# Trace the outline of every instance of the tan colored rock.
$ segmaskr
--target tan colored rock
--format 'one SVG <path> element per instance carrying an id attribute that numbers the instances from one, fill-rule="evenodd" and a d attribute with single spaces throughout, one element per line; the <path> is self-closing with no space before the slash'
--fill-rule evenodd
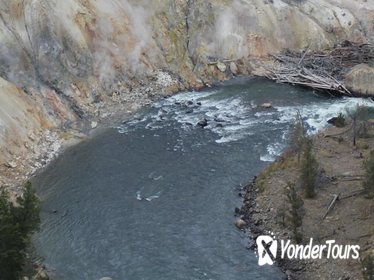
<path id="1" fill-rule="evenodd" d="M 244 229 L 246 227 L 247 223 L 242 219 L 238 218 L 239 219 L 236 219 L 234 223 L 237 228 L 240 229 Z"/>
<path id="2" fill-rule="evenodd" d="M 108 277 L 103 277 L 99 280 L 112 280 L 112 278 Z"/>
<path id="3" fill-rule="evenodd" d="M 357 94 L 368 95 L 374 95 L 374 67 L 370 67 L 369 65 L 365 64 L 361 64 L 352 68 L 346 76 L 344 82 L 348 89 Z"/>
<path id="4" fill-rule="evenodd" d="M 264 103 L 260 105 L 261 108 L 268 109 L 272 108 L 272 104 L 270 103 Z"/>
<path id="5" fill-rule="evenodd" d="M 15 162 L 11 161 L 7 162 L 3 165 L 6 167 L 12 169 L 17 168 L 17 164 Z"/>
<path id="6" fill-rule="evenodd" d="M 219 62 L 217 63 L 217 67 L 221 72 L 225 72 L 227 68 L 225 64 L 221 62 Z"/>
<path id="7" fill-rule="evenodd" d="M 230 62 L 230 65 L 229 65 L 231 73 L 234 75 L 237 75 L 238 71 L 238 68 L 235 62 Z"/>
<path id="8" fill-rule="evenodd" d="M 36 279 L 41 280 L 48 280 L 50 279 L 46 272 L 42 271 L 39 272 L 39 277 Z"/>
<path id="9" fill-rule="evenodd" d="M 97 128 L 98 124 L 96 121 L 92 121 L 91 124 L 91 128 L 93 129 Z"/>

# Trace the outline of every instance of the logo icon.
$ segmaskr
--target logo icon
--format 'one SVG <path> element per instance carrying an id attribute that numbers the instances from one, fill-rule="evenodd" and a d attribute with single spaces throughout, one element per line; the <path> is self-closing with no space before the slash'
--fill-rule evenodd
<path id="1" fill-rule="evenodd" d="M 276 257 L 278 245 L 276 240 L 274 240 L 271 236 L 263 235 L 262 235 L 257 237 L 256 241 L 258 253 L 258 262 L 259 266 L 262 266 L 266 264 L 271 265 L 273 265 Z"/>

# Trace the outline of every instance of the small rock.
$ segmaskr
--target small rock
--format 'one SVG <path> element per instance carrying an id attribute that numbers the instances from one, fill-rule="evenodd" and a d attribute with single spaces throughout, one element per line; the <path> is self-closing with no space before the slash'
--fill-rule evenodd
<path id="1" fill-rule="evenodd" d="M 14 162 L 11 161 L 9 162 L 4 163 L 4 165 L 5 167 L 13 169 L 17 167 L 17 164 Z"/>
<path id="2" fill-rule="evenodd" d="M 50 279 L 46 272 L 42 271 L 40 271 L 39 274 L 39 278 L 37 279 L 44 280 L 49 280 Z"/>
<path id="3" fill-rule="evenodd" d="M 328 118 L 327 123 L 331 124 L 335 126 L 338 119 L 338 117 L 333 117 L 329 119 Z"/>
<path id="4" fill-rule="evenodd" d="M 99 280 L 114 280 L 112 278 L 108 277 L 103 277 Z"/>
<path id="5" fill-rule="evenodd" d="M 225 64 L 221 62 L 219 62 L 217 63 L 217 67 L 221 72 L 225 72 L 227 68 Z"/>
<path id="6" fill-rule="evenodd" d="M 286 273 L 286 276 L 290 278 L 291 276 L 292 278 L 292 272 L 290 270 L 286 270 L 285 275 Z"/>
<path id="7" fill-rule="evenodd" d="M 268 109 L 272 108 L 272 104 L 270 103 L 264 103 L 259 106 L 262 108 Z"/>
<path id="8" fill-rule="evenodd" d="M 207 118 L 206 120 L 204 117 L 204 119 L 198 122 L 197 125 L 203 128 L 207 126 L 208 124 Z"/>
<path id="9" fill-rule="evenodd" d="M 215 117 L 214 120 L 216 122 L 224 122 L 226 121 L 217 117 Z"/>
<path id="10" fill-rule="evenodd" d="M 96 121 L 92 121 L 94 122 L 91 122 L 91 128 L 93 129 L 97 128 L 98 124 Z"/>
<path id="11" fill-rule="evenodd" d="M 35 141 L 36 139 L 36 137 L 34 133 L 30 133 L 28 136 L 28 137 L 31 141 Z"/>
<path id="12" fill-rule="evenodd" d="M 239 218 L 240 219 L 236 219 L 234 223 L 237 228 L 240 229 L 244 229 L 246 227 L 247 223 L 243 220 Z"/>
<path id="13" fill-rule="evenodd" d="M 229 67 L 231 72 L 233 75 L 237 75 L 238 71 L 237 64 L 236 66 L 235 62 L 230 62 L 230 63 Z"/>

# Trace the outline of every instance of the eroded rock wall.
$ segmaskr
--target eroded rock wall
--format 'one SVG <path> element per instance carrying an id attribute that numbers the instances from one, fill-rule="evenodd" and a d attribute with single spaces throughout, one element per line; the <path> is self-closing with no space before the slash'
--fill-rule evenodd
<path id="1" fill-rule="evenodd" d="M 14 0 L 0 2 L 0 142 L 1 151 L 0 162 L 5 162 L 27 149 L 31 134 L 49 128 L 67 128 L 81 120 L 93 119 L 103 115 L 105 107 L 110 114 L 111 106 L 138 102 L 140 96 L 151 96 L 156 92 L 168 92 L 189 87 L 200 86 L 214 77 L 223 79 L 226 75 L 208 63 L 220 60 L 237 60 L 238 71 L 244 73 L 257 72 L 251 60 L 264 60 L 268 54 L 287 48 L 298 50 L 306 48 L 317 49 L 328 48 L 343 40 L 374 43 L 374 2 L 370 0 L 219 0 L 212 1 L 198 0 L 63 0 L 36 0 L 28 1 Z"/>

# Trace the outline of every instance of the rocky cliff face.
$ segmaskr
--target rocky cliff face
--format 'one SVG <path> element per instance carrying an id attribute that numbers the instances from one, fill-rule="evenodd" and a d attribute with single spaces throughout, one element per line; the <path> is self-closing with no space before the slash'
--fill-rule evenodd
<path id="1" fill-rule="evenodd" d="M 285 48 L 300 50 L 308 46 L 312 49 L 328 48 L 343 40 L 374 43 L 374 2 L 370 0 L 219 0 L 212 1 L 196 0 L 65 0 L 46 0 L 30 1 L 14 0 L 0 2 L 0 134 L 0 162 L 5 163 L 10 161 L 17 155 L 31 152 L 46 129 L 75 127 L 79 120 L 85 121 L 108 115 L 114 106 L 121 107 L 131 103 L 130 109 L 135 109 L 137 105 L 158 92 L 165 93 L 188 87 L 198 87 L 209 82 L 212 77 L 224 79 L 230 72 L 247 74 L 258 71 L 258 61 L 263 61 L 269 53 L 277 52 Z M 214 62 L 227 60 L 236 62 L 225 69 L 218 70 Z"/>

